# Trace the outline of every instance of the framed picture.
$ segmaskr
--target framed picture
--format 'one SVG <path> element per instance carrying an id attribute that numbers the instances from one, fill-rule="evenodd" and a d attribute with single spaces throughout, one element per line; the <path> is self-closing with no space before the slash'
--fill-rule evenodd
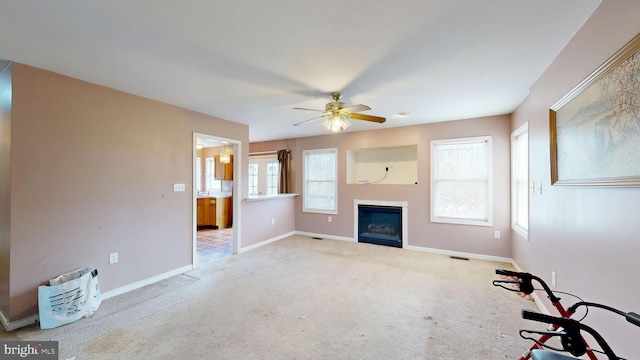
<path id="1" fill-rule="evenodd" d="M 640 33 L 554 105 L 550 109 L 551 180 L 553 185 L 622 186 L 640 186 Z"/>

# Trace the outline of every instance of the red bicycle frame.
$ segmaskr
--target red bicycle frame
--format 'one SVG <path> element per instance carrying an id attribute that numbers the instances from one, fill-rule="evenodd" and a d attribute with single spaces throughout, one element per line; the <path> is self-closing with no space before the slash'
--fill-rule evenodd
<path id="1" fill-rule="evenodd" d="M 498 286 L 510 291 L 521 292 L 526 294 L 530 294 L 535 290 L 531 280 L 537 281 L 543 288 L 552 304 L 557 310 L 562 318 L 571 318 L 575 311 L 565 309 L 560 300 L 542 279 L 532 274 L 501 269 L 496 269 L 496 274 L 519 279 L 517 280 L 494 280 L 492 285 Z M 527 360 L 531 358 L 531 351 L 537 349 L 544 349 L 542 345 L 553 336 L 549 334 L 542 334 L 529 349 L 528 348 L 518 360 Z M 587 347 L 586 354 L 590 360 L 599 360 L 586 342 L 584 342 Z M 499 284 L 514 284 L 518 285 L 518 289 L 509 288 Z M 560 327 L 556 324 L 552 324 L 548 331 L 555 331 Z"/>

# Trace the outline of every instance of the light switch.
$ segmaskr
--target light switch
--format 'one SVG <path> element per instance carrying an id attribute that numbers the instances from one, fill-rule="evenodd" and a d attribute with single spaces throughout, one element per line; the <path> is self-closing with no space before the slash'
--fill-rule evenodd
<path id="1" fill-rule="evenodd" d="M 184 184 L 174 184 L 174 192 L 182 192 L 186 191 L 186 185 Z"/>
<path id="2" fill-rule="evenodd" d="M 538 183 L 537 185 L 536 183 L 536 191 L 538 194 L 542 194 L 542 183 Z"/>

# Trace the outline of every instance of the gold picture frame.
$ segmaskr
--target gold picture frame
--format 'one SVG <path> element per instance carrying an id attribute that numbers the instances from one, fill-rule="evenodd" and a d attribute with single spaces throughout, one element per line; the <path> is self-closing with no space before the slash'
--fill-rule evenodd
<path id="1" fill-rule="evenodd" d="M 637 35 L 573 89 L 550 108 L 551 181 L 553 185 L 620 186 L 626 187 L 640 186 L 640 34 Z"/>

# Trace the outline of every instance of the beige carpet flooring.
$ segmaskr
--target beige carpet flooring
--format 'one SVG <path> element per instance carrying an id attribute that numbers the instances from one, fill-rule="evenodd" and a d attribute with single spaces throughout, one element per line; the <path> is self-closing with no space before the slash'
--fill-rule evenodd
<path id="1" fill-rule="evenodd" d="M 509 264 L 478 260 L 458 260 L 445 256 L 374 245 L 328 240 L 316 240 L 303 236 L 293 236 L 265 246 L 203 265 L 192 271 L 105 301 L 92 317 L 56 329 L 42 330 L 36 325 L 0 334 L 0 340 L 58 340 L 60 347 L 60 359 L 420 359 L 516 359 L 529 345 L 517 335 L 517 330 L 533 325 L 519 317 L 521 307 L 535 308 L 534 303 L 491 285 L 495 267 L 512 268 Z"/>

